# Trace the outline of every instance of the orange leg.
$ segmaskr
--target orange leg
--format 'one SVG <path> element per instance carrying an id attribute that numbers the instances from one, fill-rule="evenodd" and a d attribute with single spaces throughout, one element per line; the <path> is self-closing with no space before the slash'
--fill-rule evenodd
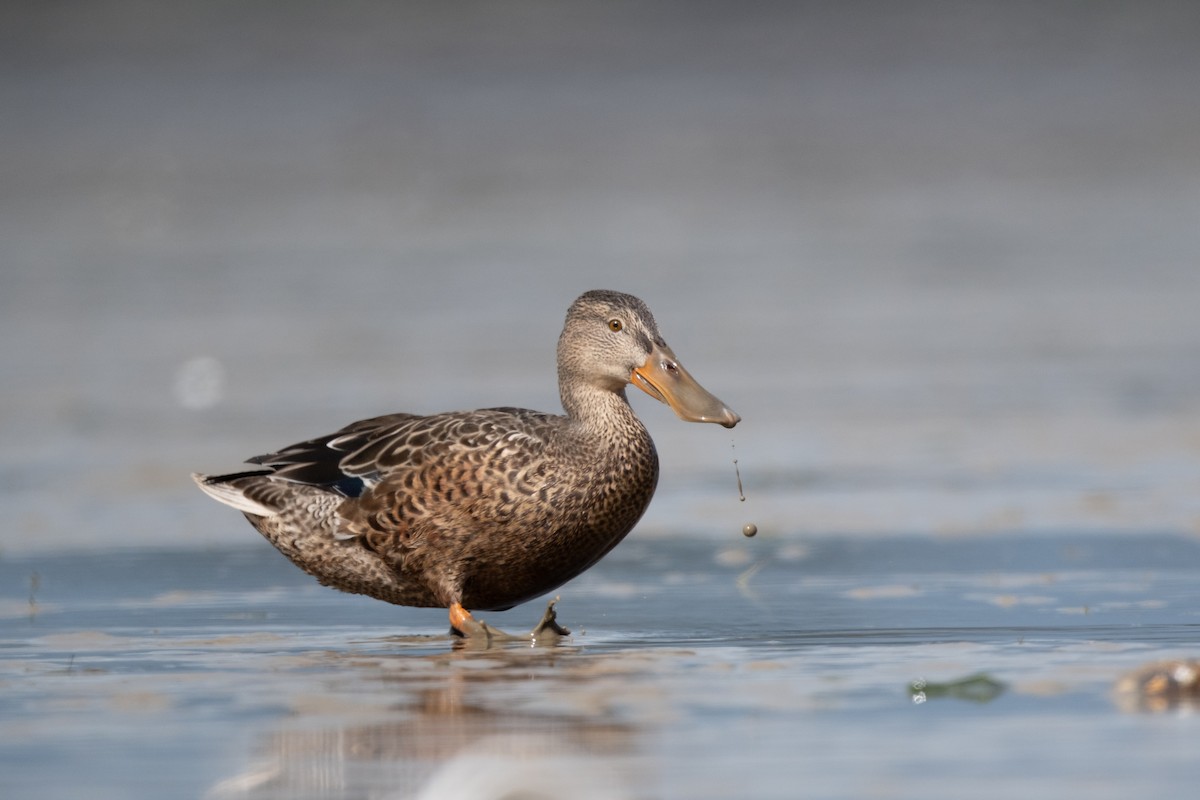
<path id="1" fill-rule="evenodd" d="M 449 617 L 452 628 L 451 632 L 488 645 L 494 641 L 538 640 L 556 641 L 558 637 L 567 635 L 571 632 L 556 622 L 554 606 L 557 599 L 549 603 L 541 621 L 532 633 L 525 636 L 513 636 L 491 626 L 485 622 L 477 619 L 457 601 L 449 606 Z"/>
<path id="2" fill-rule="evenodd" d="M 449 618 L 452 628 L 463 636 L 468 636 L 480 630 L 481 625 L 459 602 L 453 602 L 449 608 Z"/>

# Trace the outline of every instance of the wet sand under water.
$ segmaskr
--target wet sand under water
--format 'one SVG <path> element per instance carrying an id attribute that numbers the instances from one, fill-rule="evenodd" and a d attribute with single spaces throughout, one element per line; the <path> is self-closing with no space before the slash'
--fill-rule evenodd
<path id="1" fill-rule="evenodd" d="M 979 538 L 775 539 L 708 542 L 632 540 L 561 592 L 560 619 L 576 632 L 557 646 L 473 650 L 447 637 L 444 612 L 393 607 L 320 588 L 265 546 L 204 552 L 108 553 L 87 558 L 23 557 L 0 561 L 0 719 L 0 788 L 5 797 L 494 798 L 518 796 L 593 798 L 862 797 L 1112 797 L 1186 795 L 1200 778 L 1187 706 L 1150 711 L 1112 690 L 1119 676 L 1151 660 L 1197 655 L 1200 541 L 1148 532 L 1138 536 L 999 535 Z M 534 624 L 542 608 L 534 602 L 486 619 L 512 632 Z M 994 691 L 955 691 L 946 684 L 977 675 Z"/>

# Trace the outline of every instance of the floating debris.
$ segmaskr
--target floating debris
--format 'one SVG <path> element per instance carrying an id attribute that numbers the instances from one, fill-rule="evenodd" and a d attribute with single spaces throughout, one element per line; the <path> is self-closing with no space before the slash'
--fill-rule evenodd
<path id="1" fill-rule="evenodd" d="M 998 681 L 983 673 L 953 681 L 934 683 L 919 679 L 912 681 L 908 687 L 911 700 L 915 704 L 922 704 L 928 700 L 947 697 L 979 703 L 989 702 L 1004 692 L 1007 687 L 1004 683 Z"/>
<path id="2" fill-rule="evenodd" d="M 1120 678 L 1115 686 L 1118 705 L 1125 711 L 1161 712 L 1183 708 L 1200 709 L 1200 660 L 1169 660 L 1150 663 Z"/>
<path id="3" fill-rule="evenodd" d="M 748 523 L 743 526 L 742 531 L 743 535 L 748 538 L 753 537 L 757 534 L 758 530 L 757 526 L 753 523 Z"/>

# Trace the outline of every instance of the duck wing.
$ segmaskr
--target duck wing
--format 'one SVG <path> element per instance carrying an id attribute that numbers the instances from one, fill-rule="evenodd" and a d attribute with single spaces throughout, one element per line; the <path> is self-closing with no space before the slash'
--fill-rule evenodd
<path id="1" fill-rule="evenodd" d="M 248 460 L 270 469 L 272 479 L 321 487 L 347 498 L 338 508 L 338 538 L 357 538 L 380 553 L 399 545 L 410 548 L 434 530 L 464 534 L 483 524 L 511 519 L 518 507 L 537 497 L 543 502 L 553 480 L 545 455 L 547 440 L 564 418 L 523 409 L 504 407 L 424 416 L 395 414 L 358 421 L 330 435 L 315 438 Z"/>
<path id="2" fill-rule="evenodd" d="M 421 429 L 427 429 L 437 417 L 398 413 L 356 421 L 335 432 L 291 445 L 276 452 L 260 455 L 247 459 L 247 463 L 259 464 L 270 468 L 272 477 L 333 490 L 345 497 L 359 497 L 370 486 L 378 482 L 382 470 L 375 458 L 413 436 Z"/>

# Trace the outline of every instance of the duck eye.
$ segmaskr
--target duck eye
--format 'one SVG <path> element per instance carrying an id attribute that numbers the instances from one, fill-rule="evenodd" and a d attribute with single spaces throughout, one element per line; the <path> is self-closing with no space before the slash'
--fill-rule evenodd
<path id="1" fill-rule="evenodd" d="M 614 332 L 619 332 L 624 328 L 623 322 L 619 319 L 613 318 L 608 323 L 608 327 Z"/>

